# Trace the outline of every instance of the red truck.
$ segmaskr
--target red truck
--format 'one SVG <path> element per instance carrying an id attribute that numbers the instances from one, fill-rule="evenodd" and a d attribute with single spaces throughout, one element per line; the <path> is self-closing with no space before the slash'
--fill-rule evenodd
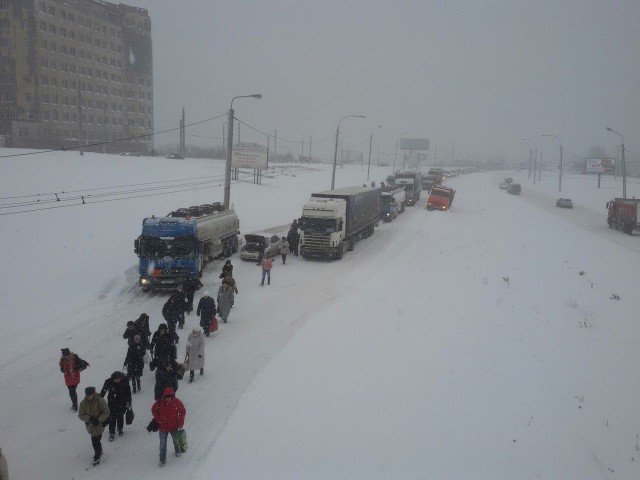
<path id="1" fill-rule="evenodd" d="M 455 194 L 455 190 L 449 187 L 441 186 L 433 186 L 425 206 L 429 210 L 433 210 L 435 209 L 445 211 L 449 209 L 452 205 Z"/>
<path id="2" fill-rule="evenodd" d="M 608 210 L 608 216 L 607 221 L 609 228 L 614 228 L 617 230 L 621 230 L 626 233 L 631 234 L 636 230 L 640 230 L 640 209 L 639 207 L 640 199 L 631 199 L 615 198 L 607 202 L 606 206 Z"/>

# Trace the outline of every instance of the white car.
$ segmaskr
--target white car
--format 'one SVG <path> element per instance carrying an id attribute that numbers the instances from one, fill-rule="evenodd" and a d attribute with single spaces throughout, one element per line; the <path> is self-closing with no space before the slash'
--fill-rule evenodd
<path id="1" fill-rule="evenodd" d="M 501 183 L 500 184 L 500 189 L 502 189 L 507 190 L 510 184 L 511 183 L 503 182 Z"/>
<path id="2" fill-rule="evenodd" d="M 240 259 L 256 261 L 261 257 L 262 252 L 272 258 L 279 254 L 282 243 L 281 237 L 277 235 L 273 235 L 269 237 L 265 235 L 255 234 L 246 234 L 244 236 L 245 242 L 240 251 Z"/>

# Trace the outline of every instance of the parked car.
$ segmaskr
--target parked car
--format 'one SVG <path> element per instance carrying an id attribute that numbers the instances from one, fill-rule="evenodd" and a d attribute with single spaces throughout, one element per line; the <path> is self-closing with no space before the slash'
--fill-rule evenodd
<path id="1" fill-rule="evenodd" d="M 500 189 L 502 189 L 507 190 L 510 184 L 511 183 L 503 182 L 501 183 L 500 184 Z"/>
<path id="2" fill-rule="evenodd" d="M 573 203 L 571 199 L 567 198 L 559 198 L 556 202 L 556 206 L 560 208 L 573 208 Z"/>
<path id="3" fill-rule="evenodd" d="M 178 153 L 173 152 L 166 155 L 166 158 L 171 159 L 184 159 L 184 156 L 179 153 Z"/>
<path id="4" fill-rule="evenodd" d="M 518 195 L 521 193 L 521 185 L 516 183 L 511 183 L 507 189 L 507 192 L 511 194 Z"/>
<path id="5" fill-rule="evenodd" d="M 139 151 L 133 150 L 135 151 L 128 151 L 122 152 L 118 155 L 125 156 L 134 156 L 138 157 L 141 155 Z"/>
<path id="6" fill-rule="evenodd" d="M 240 250 L 240 257 L 244 260 L 248 260 L 257 261 L 260 257 L 262 250 L 270 257 L 274 257 L 279 254 L 280 248 L 282 243 L 281 236 L 273 235 L 270 237 L 264 235 L 254 234 L 244 234 L 245 243 Z"/>

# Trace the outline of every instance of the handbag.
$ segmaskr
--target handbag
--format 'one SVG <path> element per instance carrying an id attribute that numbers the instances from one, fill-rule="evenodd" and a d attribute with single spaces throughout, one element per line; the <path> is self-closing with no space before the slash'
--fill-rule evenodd
<path id="1" fill-rule="evenodd" d="M 218 329 L 218 321 L 216 317 L 214 316 L 210 323 L 209 327 L 208 328 L 209 333 L 212 333 L 217 331 Z"/>
<path id="2" fill-rule="evenodd" d="M 184 376 L 184 374 L 186 370 L 184 364 L 179 364 L 176 371 L 176 375 L 178 380 L 182 380 Z"/>
<path id="3" fill-rule="evenodd" d="M 134 412 L 132 408 L 130 408 L 126 411 L 125 416 L 125 421 L 126 425 L 131 425 L 133 422 L 135 416 Z"/>
<path id="4" fill-rule="evenodd" d="M 177 432 L 176 441 L 180 450 L 181 453 L 185 453 L 187 451 L 188 447 L 187 437 L 186 433 L 184 429 L 182 429 Z"/>

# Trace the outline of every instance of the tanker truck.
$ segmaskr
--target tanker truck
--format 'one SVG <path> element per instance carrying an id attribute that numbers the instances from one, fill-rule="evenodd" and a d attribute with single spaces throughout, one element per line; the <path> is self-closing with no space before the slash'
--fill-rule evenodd
<path id="1" fill-rule="evenodd" d="M 236 252 L 238 248 L 239 221 L 234 209 L 225 210 L 222 203 L 215 203 L 178 209 L 163 217 L 151 217 L 143 219 L 141 235 L 134 241 L 134 251 L 139 258 L 139 284 L 143 291 L 160 289 L 169 290 L 175 289 L 187 279 L 200 277 L 205 264 L 221 256 L 228 256 Z"/>
<path id="2" fill-rule="evenodd" d="M 300 233 L 300 254 L 306 258 L 341 259 L 347 250 L 353 250 L 357 239 L 366 238 L 372 235 L 374 231 L 374 226 L 381 220 L 381 188 L 350 187 L 314 193 L 311 197 L 303 206 L 302 216 L 299 221 Z"/>

